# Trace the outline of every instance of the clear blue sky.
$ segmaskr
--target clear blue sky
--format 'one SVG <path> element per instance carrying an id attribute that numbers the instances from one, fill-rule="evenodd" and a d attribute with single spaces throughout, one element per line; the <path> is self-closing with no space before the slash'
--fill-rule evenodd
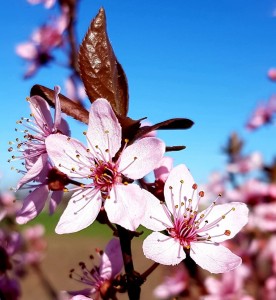
<path id="1" fill-rule="evenodd" d="M 271 143 L 271 135 L 275 136 L 275 128 L 264 128 L 254 134 L 246 132 L 244 125 L 251 112 L 259 101 L 268 99 L 276 90 L 276 85 L 267 79 L 266 74 L 269 68 L 276 65 L 276 18 L 272 16 L 276 6 L 276 1 L 244 0 L 201 0 L 187 1 L 183 0 L 167 1 L 153 0 L 149 1 L 117 0 L 102 1 L 82 0 L 80 4 L 78 28 L 79 41 L 83 37 L 91 20 L 102 5 L 106 9 L 108 33 L 115 52 L 128 77 L 130 94 L 130 107 L 129 116 L 133 118 L 147 117 L 153 123 L 174 117 L 187 117 L 195 121 L 194 127 L 187 131 L 175 131 L 159 135 L 170 145 L 184 144 L 188 149 L 173 155 L 176 163 L 186 163 L 199 183 L 205 181 L 211 171 L 223 168 L 224 157 L 221 153 L 221 148 L 232 131 L 238 131 L 247 142 L 246 152 L 259 149 L 264 152 L 266 158 L 269 162 L 276 148 Z M 8 141 L 15 139 L 15 122 L 18 118 L 29 115 L 29 109 L 25 99 L 32 85 L 38 83 L 52 88 L 57 84 L 62 86 L 67 72 L 54 65 L 40 70 L 37 76 L 29 80 L 22 79 L 26 66 L 14 51 L 16 44 L 27 40 L 34 28 L 45 22 L 49 13 L 42 5 L 32 6 L 24 0 L 10 0 L 1 2 L 1 65 L 0 72 L 1 86 L 0 93 L 1 101 L 0 120 L 1 132 L 0 153 L 1 161 L 0 170 L 3 176 L 0 186 L 13 185 L 16 179 L 15 172 L 9 171 L 10 165 L 6 162 L 9 156 L 7 151 Z M 73 135 L 77 138 L 78 129 L 74 128 Z"/>

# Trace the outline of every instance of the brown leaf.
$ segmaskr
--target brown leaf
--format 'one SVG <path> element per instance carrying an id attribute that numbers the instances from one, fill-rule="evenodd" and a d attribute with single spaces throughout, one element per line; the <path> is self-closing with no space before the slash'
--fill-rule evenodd
<path id="1" fill-rule="evenodd" d="M 153 131 L 158 129 L 161 130 L 183 129 L 188 129 L 193 126 L 194 122 L 192 120 L 184 118 L 175 118 L 167 120 L 166 120 L 151 126 L 146 126 L 140 127 L 140 128 L 135 137 L 135 139 L 137 139 Z"/>
<path id="2" fill-rule="evenodd" d="M 68 98 L 61 94 L 59 94 L 59 97 L 61 105 L 61 111 L 66 114 L 74 118 L 75 119 L 87 124 L 88 124 L 89 114 L 89 113 L 83 106 L 78 103 L 74 102 Z M 35 85 L 31 88 L 30 95 L 31 96 L 38 95 L 45 99 L 48 103 L 50 106 L 54 107 L 55 105 L 54 97 L 55 93 L 54 90 L 52 90 L 48 88 L 41 85 Z"/>
<path id="3" fill-rule="evenodd" d="M 81 44 L 79 54 L 79 63 L 80 75 L 84 84 L 88 97 L 92 103 L 94 101 L 98 98 L 106 98 L 111 104 L 117 115 L 126 117 L 128 109 L 128 86 L 126 76 L 121 65 L 117 60 L 109 40 L 106 29 L 106 18 L 104 9 L 102 7 L 99 12 L 92 22 Z"/>

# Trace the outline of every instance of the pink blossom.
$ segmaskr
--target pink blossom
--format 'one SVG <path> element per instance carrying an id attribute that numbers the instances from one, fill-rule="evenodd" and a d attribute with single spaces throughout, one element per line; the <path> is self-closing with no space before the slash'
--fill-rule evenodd
<path id="1" fill-rule="evenodd" d="M 272 276 L 268 278 L 267 277 L 265 284 L 265 292 L 263 296 L 263 299 L 266 300 L 275 300 L 276 296 L 276 276 Z"/>
<path id="2" fill-rule="evenodd" d="M 275 112 L 276 114 L 276 97 L 274 94 L 269 100 L 267 103 L 260 104 L 253 113 L 246 125 L 247 129 L 251 130 L 255 130 L 260 127 L 266 124 L 268 124 L 272 122 L 272 118 L 274 114 Z"/>
<path id="3" fill-rule="evenodd" d="M 16 300 L 20 299 L 21 293 L 21 289 L 18 280 L 14 278 L 10 278 L 7 274 L 2 274 L 4 275 L 0 275 L 0 292 L 1 298 L 11 300 Z"/>
<path id="4" fill-rule="evenodd" d="M 170 172 L 173 167 L 173 159 L 170 157 L 163 157 L 158 167 L 154 169 L 155 180 L 165 182 Z"/>
<path id="5" fill-rule="evenodd" d="M 44 25 L 35 31 L 31 37 L 32 38 L 28 41 L 20 44 L 16 46 L 16 53 L 22 58 L 26 60 L 30 64 L 24 76 L 26 78 L 33 76 L 41 66 L 45 65 L 53 59 L 53 57 L 51 53 L 53 49 L 62 45 L 64 39 L 63 34 L 68 24 L 68 18 L 67 11 L 63 9 L 61 16 L 52 24 L 48 24 Z"/>
<path id="6" fill-rule="evenodd" d="M 97 251 L 100 256 L 100 266 L 95 266 L 89 269 L 84 262 L 79 263 L 81 270 L 81 274 L 79 274 L 73 269 L 70 274 L 70 277 L 88 286 L 89 287 L 85 289 L 80 291 L 71 291 L 67 293 L 74 297 L 68 298 L 72 300 L 91 299 L 100 299 L 100 294 L 106 292 L 106 287 L 110 285 L 115 276 L 119 274 L 123 266 L 123 260 L 119 240 L 114 238 L 108 244 L 104 252 Z"/>
<path id="7" fill-rule="evenodd" d="M 150 229 L 155 231 L 146 238 L 143 244 L 143 250 L 146 257 L 162 264 L 169 265 L 175 265 L 180 263 L 186 256 L 187 251 L 191 257 L 198 265 L 212 273 L 221 273 L 229 271 L 237 267 L 241 264 L 241 258 L 234 254 L 227 248 L 219 244 L 220 243 L 235 236 L 247 222 L 248 218 L 248 209 L 245 204 L 236 202 L 218 205 L 217 206 L 215 200 L 208 208 L 201 212 L 198 211 L 200 199 L 205 194 L 202 192 L 197 193 L 197 186 L 194 182 L 193 178 L 185 165 L 179 165 L 171 171 L 164 188 L 165 202 L 159 200 L 147 192 L 150 199 L 148 200 L 145 215 L 141 224 Z M 157 231 L 167 230 L 167 235 Z"/>
<path id="8" fill-rule="evenodd" d="M 237 299 L 244 300 L 253 300 L 253 297 L 246 295 L 243 291 L 244 280 L 250 276 L 250 271 L 246 266 L 242 265 L 236 269 L 226 273 L 222 274 L 220 280 L 210 276 L 205 280 L 205 286 L 210 295 L 206 296 L 203 296 L 202 299 L 207 300 L 233 300 Z"/>
<path id="9" fill-rule="evenodd" d="M 154 289 L 153 293 L 156 298 L 160 299 L 166 299 L 171 298 L 177 296 L 186 289 L 188 282 L 188 275 L 186 269 L 185 269 L 183 264 L 180 264 L 176 266 L 170 268 L 171 274 L 166 276 L 165 275 L 164 281 Z"/>
<path id="10" fill-rule="evenodd" d="M 33 118 L 21 118 L 17 123 L 25 127 L 24 131 L 24 140 L 22 141 L 16 138 L 17 147 L 15 148 L 23 154 L 18 156 L 12 156 L 12 159 L 24 159 L 25 163 L 26 171 L 19 170 L 17 171 L 24 174 L 23 178 L 17 183 L 17 189 L 18 189 L 28 182 L 33 180 L 38 177 L 47 163 L 48 157 L 46 150 L 45 141 L 46 137 L 62 131 L 65 135 L 70 133 L 67 122 L 61 118 L 61 113 L 59 97 L 60 88 L 56 85 L 55 90 L 55 110 L 54 121 L 52 118 L 49 105 L 41 96 L 33 96 L 27 100 L 30 104 L 31 114 Z M 8 151 L 12 152 L 14 148 L 10 147 Z"/>
<path id="11" fill-rule="evenodd" d="M 14 216 L 16 211 L 18 208 L 18 203 L 14 202 L 16 201 L 14 194 L 13 194 L 9 192 L 4 192 L 0 194 L 0 222 L 4 217 L 9 216 Z"/>
<path id="12" fill-rule="evenodd" d="M 263 162 L 261 154 L 258 152 L 253 152 L 252 154 L 244 157 L 241 157 L 234 162 L 229 164 L 227 167 L 227 171 L 233 173 L 239 173 L 244 174 L 254 170 L 259 169 L 262 167 Z"/>
<path id="13" fill-rule="evenodd" d="M 49 8 L 53 7 L 56 1 L 57 0 L 27 0 L 30 4 L 35 5 L 42 3 L 40 4 L 44 4 L 45 8 L 49 9 Z"/>
<path id="14" fill-rule="evenodd" d="M 270 80 L 275 81 L 276 79 L 276 69 L 275 68 L 271 68 L 270 70 L 269 68 L 267 75 Z"/>
<path id="15" fill-rule="evenodd" d="M 88 148 L 78 141 L 61 134 L 51 135 L 46 139 L 46 145 L 48 154 L 58 169 L 62 172 L 73 178 L 93 180 L 87 184 L 82 184 L 73 195 L 58 224 L 56 230 L 57 233 L 67 233 L 79 231 L 93 223 L 97 216 L 103 205 L 108 217 L 111 222 L 118 224 L 130 230 L 134 230 L 140 225 L 140 221 L 144 213 L 146 198 L 142 190 L 137 184 L 129 183 L 129 181 L 141 178 L 154 169 L 159 163 L 165 151 L 165 144 L 160 140 L 153 137 L 142 138 L 129 145 L 127 139 L 119 155 L 115 156 L 121 147 L 122 129 L 115 114 L 112 109 L 108 101 L 104 99 L 98 99 L 92 105 L 90 112 L 88 130 L 86 135 Z M 60 144 L 60 148 L 55 146 Z"/>
<path id="16" fill-rule="evenodd" d="M 276 203 L 274 202 L 272 203 L 261 203 L 255 206 L 253 211 L 250 215 L 249 224 L 252 227 L 258 228 L 263 231 L 270 231 L 274 232 L 276 229 Z"/>

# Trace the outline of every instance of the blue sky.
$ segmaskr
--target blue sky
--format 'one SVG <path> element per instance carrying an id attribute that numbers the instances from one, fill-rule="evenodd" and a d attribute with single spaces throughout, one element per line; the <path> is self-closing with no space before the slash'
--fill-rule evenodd
<path id="1" fill-rule="evenodd" d="M 174 153 L 175 163 L 185 163 L 191 170 L 196 180 L 200 182 L 205 181 L 211 171 L 223 168 L 225 158 L 221 153 L 221 149 L 231 132 L 236 131 L 246 140 L 246 152 L 260 150 L 264 153 L 266 161 L 270 162 L 275 151 L 271 142 L 271 136 L 275 135 L 275 127 L 263 128 L 255 133 L 248 133 L 243 126 L 258 102 L 268 99 L 275 91 L 276 86 L 266 78 L 267 69 L 276 65 L 276 18 L 272 16 L 276 6 L 276 1 L 239 0 L 225 1 L 227 0 L 161 1 L 154 0 L 148 1 L 116 0 L 102 1 L 80 0 L 78 29 L 79 42 L 84 35 L 91 21 L 100 7 L 104 7 L 106 11 L 109 36 L 118 59 L 123 66 L 128 78 L 130 97 L 130 107 L 129 116 L 135 119 L 147 116 L 149 121 L 153 123 L 174 117 L 186 117 L 194 120 L 195 124 L 191 130 L 164 132 L 159 135 L 170 145 L 185 144 L 187 149 L 179 153 Z M 1 67 L 0 71 L 1 87 L 0 92 L 1 100 L 0 121 L 1 135 L 0 150 L 2 179 L 0 185 L 4 187 L 13 185 L 18 177 L 11 171 L 7 160 L 10 155 L 7 151 L 9 140 L 14 140 L 17 136 L 14 131 L 16 119 L 30 114 L 25 98 L 33 84 L 38 83 L 50 87 L 63 84 L 67 71 L 53 64 L 39 71 L 38 75 L 31 79 L 23 81 L 22 76 L 27 66 L 14 52 L 16 44 L 26 41 L 33 30 L 48 19 L 50 12 L 44 9 L 42 5 L 32 6 L 24 0 L 12 0 L 1 3 Z M 74 137 L 78 138 L 78 133 L 84 129 L 72 122 Z"/>

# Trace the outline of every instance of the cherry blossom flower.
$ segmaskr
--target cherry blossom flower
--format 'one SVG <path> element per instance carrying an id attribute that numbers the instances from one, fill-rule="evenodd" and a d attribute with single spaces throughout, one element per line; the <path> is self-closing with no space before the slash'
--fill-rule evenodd
<path id="1" fill-rule="evenodd" d="M 162 141 L 154 137 L 147 137 L 136 141 L 129 146 L 127 139 L 122 149 L 117 155 L 121 147 L 122 129 L 115 114 L 112 109 L 108 101 L 104 99 L 98 99 L 92 104 L 90 112 L 88 130 L 86 135 L 89 148 L 85 148 L 82 143 L 74 139 L 61 134 L 47 136 L 46 142 L 47 152 L 57 168 L 64 173 L 70 178 L 75 178 L 92 180 L 92 182 L 87 184 L 82 184 L 73 195 L 58 224 L 56 230 L 57 233 L 68 233 L 78 231 L 92 224 L 104 204 L 104 208 L 110 221 L 120 225 L 130 230 L 134 230 L 140 225 L 140 221 L 144 213 L 146 197 L 142 190 L 138 185 L 131 182 L 144 176 L 154 169 L 159 163 L 165 151 L 165 146 Z M 61 146 L 56 147 L 57 144 Z"/>
<path id="2" fill-rule="evenodd" d="M 49 9 L 49 8 L 53 7 L 56 1 L 57 0 L 27 0 L 30 4 L 35 5 L 40 4 L 44 4 L 45 8 Z"/>
<path id="3" fill-rule="evenodd" d="M 246 125 L 247 129 L 251 130 L 255 130 L 260 127 L 267 124 L 271 123 L 272 121 L 273 116 L 276 112 L 276 97 L 274 94 L 269 100 L 267 103 L 260 104 L 253 113 Z"/>
<path id="4" fill-rule="evenodd" d="M 4 217 L 9 216 L 14 216 L 16 211 L 18 208 L 18 203 L 14 202 L 16 201 L 14 194 L 10 192 L 2 192 L 4 193 L 0 193 L 0 222 Z"/>
<path id="5" fill-rule="evenodd" d="M 241 157 L 234 162 L 229 164 L 227 167 L 227 171 L 233 173 L 237 173 L 244 174 L 254 170 L 260 169 L 262 167 L 263 163 L 262 157 L 260 153 L 258 152 L 253 152 L 253 153 L 247 156 L 243 157 Z"/>
<path id="6" fill-rule="evenodd" d="M 271 68 L 270 70 L 269 68 L 267 75 L 270 80 L 275 81 L 276 79 L 276 69 L 275 68 Z"/>
<path id="7" fill-rule="evenodd" d="M 240 267 L 230 272 L 223 273 L 220 280 L 216 278 L 210 276 L 206 278 L 205 283 L 204 282 L 206 288 L 210 295 L 201 297 L 202 300 L 233 300 L 237 299 L 244 300 L 253 300 L 253 297 L 246 295 L 243 291 L 244 280 L 250 276 L 250 270 L 246 266 L 242 265 Z"/>
<path id="8" fill-rule="evenodd" d="M 250 227 L 256 227 L 264 231 L 272 231 L 272 232 L 276 230 L 276 204 L 275 202 L 273 203 L 261 203 L 255 206 L 253 211 L 250 216 L 249 223 Z"/>
<path id="9" fill-rule="evenodd" d="M 153 293 L 156 298 L 161 299 L 169 299 L 177 296 L 181 293 L 187 288 L 188 280 L 188 276 L 187 271 L 182 263 L 178 265 L 170 268 L 171 274 L 166 276 L 165 275 L 164 281 L 154 289 Z"/>
<path id="10" fill-rule="evenodd" d="M 141 223 L 146 227 L 155 231 L 148 236 L 144 241 L 143 246 L 143 250 L 146 257 L 162 264 L 169 265 L 174 265 L 179 264 L 186 256 L 187 251 L 190 256 L 198 265 L 212 273 L 221 273 L 229 271 L 237 267 L 241 264 L 241 258 L 234 254 L 227 248 L 219 244 L 220 243 L 235 236 L 247 222 L 248 218 L 248 209 L 246 205 L 242 203 L 235 202 L 217 205 L 215 201 L 206 209 L 202 212 L 198 212 L 200 199 L 205 195 L 202 191 L 197 194 L 197 186 L 194 182 L 193 178 L 185 165 L 179 165 L 171 171 L 165 185 L 164 189 L 165 201 L 160 201 L 152 195 L 147 196 L 152 198 L 148 200 L 144 218 Z M 166 234 L 159 232 L 166 229 Z"/>
<path id="11" fill-rule="evenodd" d="M 57 47 L 61 46 L 64 39 L 63 34 L 68 24 L 68 14 L 66 9 L 63 9 L 60 17 L 55 20 L 52 24 L 47 24 L 42 26 L 35 31 L 32 35 L 30 40 L 26 42 L 21 43 L 17 45 L 15 50 L 18 55 L 29 63 L 29 67 L 24 75 L 24 78 L 29 78 L 33 76 L 38 70 L 42 66 L 47 64 L 53 60 L 52 51 Z"/>
<path id="12" fill-rule="evenodd" d="M 60 89 L 57 85 L 55 88 L 55 110 L 54 121 L 52 118 L 49 105 L 41 96 L 33 96 L 27 100 L 30 103 L 31 115 L 34 119 L 29 118 L 25 119 L 23 118 L 17 122 L 25 128 L 23 132 L 24 134 L 24 140 L 22 141 L 16 138 L 17 147 L 15 148 L 23 154 L 18 156 L 12 156 L 12 159 L 25 159 L 25 166 L 27 171 L 17 170 L 19 172 L 24 174 L 23 178 L 17 183 L 17 189 L 36 178 L 41 172 L 47 163 L 48 157 L 46 150 L 45 141 L 47 136 L 61 132 L 68 135 L 70 132 L 67 122 L 61 118 L 61 114 L 60 103 L 58 94 L 60 93 Z M 14 148 L 10 147 L 8 151 L 12 152 Z"/>
<path id="13" fill-rule="evenodd" d="M 100 257 L 100 262 L 99 266 L 95 266 L 89 269 L 84 262 L 79 263 L 81 270 L 81 274 L 79 274 L 73 269 L 70 273 L 70 277 L 88 286 L 89 287 L 85 289 L 80 291 L 71 291 L 67 293 L 73 297 L 68 298 L 72 300 L 91 299 L 100 299 L 100 295 L 106 295 L 109 291 L 112 284 L 112 280 L 119 274 L 123 266 L 123 260 L 119 240 L 114 238 L 108 244 L 104 252 L 97 251 Z"/>

